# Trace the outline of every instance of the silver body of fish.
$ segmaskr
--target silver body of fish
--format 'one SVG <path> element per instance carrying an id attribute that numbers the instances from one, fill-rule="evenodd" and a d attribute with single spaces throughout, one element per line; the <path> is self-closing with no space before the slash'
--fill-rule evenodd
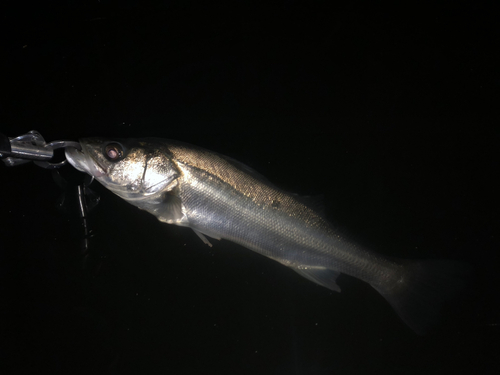
<path id="1" fill-rule="evenodd" d="M 306 278 L 331 290 L 341 292 L 335 280 L 342 273 L 358 278 L 370 284 L 387 299 L 402 319 L 417 333 L 423 334 L 434 324 L 444 301 L 460 290 L 463 267 L 450 261 L 411 261 L 390 259 L 362 247 L 346 238 L 320 214 L 308 205 L 306 200 L 278 188 L 254 170 L 233 159 L 205 149 L 177 141 L 153 138 L 135 139 L 86 138 L 79 141 L 83 149 L 66 148 L 66 157 L 74 167 L 93 176 L 104 186 L 128 202 L 154 215 L 162 222 L 190 227 L 209 245 L 205 236 L 232 241 L 289 267 Z"/>

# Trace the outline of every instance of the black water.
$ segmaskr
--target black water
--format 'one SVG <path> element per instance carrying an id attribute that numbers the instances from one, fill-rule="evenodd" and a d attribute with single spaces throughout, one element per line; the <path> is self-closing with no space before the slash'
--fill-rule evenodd
<path id="1" fill-rule="evenodd" d="M 468 283 L 470 296 L 447 313 L 435 331 L 421 338 L 408 329 L 375 291 L 363 283 L 345 276 L 338 281 L 344 292 L 338 295 L 311 283 L 281 265 L 228 242 L 213 240 L 213 248 L 207 248 L 191 230 L 165 225 L 124 202 L 97 184 L 90 186 L 102 199 L 88 217 L 92 236 L 87 257 L 82 256 L 82 227 L 70 186 L 66 211 L 56 209 L 62 192 L 48 171 L 31 165 L 8 169 L 1 166 L 0 253 L 0 368 L 2 373 L 183 374 L 390 374 L 495 373 L 499 370 L 498 253 L 498 92 L 500 83 L 497 29 L 492 11 L 477 6 L 430 10 L 424 18 L 402 12 L 396 16 L 361 6 L 335 9 L 293 1 L 266 6 L 214 3 L 177 6 L 126 2 L 119 8 L 104 0 L 90 5 L 76 0 L 35 9 L 19 5 L 3 12 L 0 132 L 14 137 L 35 128 L 49 141 L 97 135 L 125 137 L 152 136 L 177 139 L 224 153 L 255 168 L 276 184 L 300 195 L 323 196 L 326 215 L 350 232 L 360 242 L 386 255 L 410 258 L 456 259 L 472 264 L 477 277 Z M 69 167 L 61 172 L 72 183 L 76 178 Z"/>

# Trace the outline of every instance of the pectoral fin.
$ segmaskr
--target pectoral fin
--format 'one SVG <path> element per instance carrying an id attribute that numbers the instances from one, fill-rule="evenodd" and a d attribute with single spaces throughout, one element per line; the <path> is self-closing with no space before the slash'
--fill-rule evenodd
<path id="1" fill-rule="evenodd" d="M 291 268 L 296 272 L 305 278 L 313 282 L 329 289 L 336 292 L 341 292 L 341 288 L 337 285 L 336 280 L 340 273 L 326 268 L 306 268 L 308 269 Z"/>
<path id="2" fill-rule="evenodd" d="M 155 205 L 152 213 L 161 221 L 170 224 L 184 225 L 187 220 L 184 214 L 183 210 L 182 201 L 178 194 L 178 187 L 176 182 L 174 180 L 174 186 L 170 189 L 166 189 L 167 191 L 163 193 L 161 197 L 162 203 L 159 205 Z"/>

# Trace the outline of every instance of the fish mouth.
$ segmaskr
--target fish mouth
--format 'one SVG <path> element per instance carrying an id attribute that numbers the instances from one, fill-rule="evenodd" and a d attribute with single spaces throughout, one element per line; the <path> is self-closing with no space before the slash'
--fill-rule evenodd
<path id="1" fill-rule="evenodd" d="M 107 174 L 107 170 L 91 157 L 88 152 L 84 144 L 80 143 L 82 150 L 72 147 L 66 147 L 65 152 L 66 158 L 71 165 L 79 171 L 87 173 L 92 176 L 97 178 Z"/>

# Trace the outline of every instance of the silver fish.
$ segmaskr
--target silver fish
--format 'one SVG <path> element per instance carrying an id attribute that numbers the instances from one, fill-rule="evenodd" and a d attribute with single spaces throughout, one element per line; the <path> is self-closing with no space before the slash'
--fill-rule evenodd
<path id="1" fill-rule="evenodd" d="M 232 241 L 289 267 L 304 277 L 331 290 L 341 292 L 335 280 L 342 273 L 358 278 L 368 283 L 384 296 L 406 324 L 419 334 L 423 334 L 435 323 L 444 301 L 457 293 L 462 286 L 461 279 L 463 267 L 451 261 L 415 261 L 391 259 L 368 250 L 348 239 L 301 198 L 278 188 L 261 175 L 240 162 L 214 152 L 177 141 L 153 138 L 137 139 L 118 139 L 88 138 L 80 140 L 82 151 L 68 147 L 65 156 L 75 168 L 91 175 L 105 187 L 128 202 L 154 215 L 162 222 L 189 227 L 206 243 L 212 246 L 205 236 Z"/>

